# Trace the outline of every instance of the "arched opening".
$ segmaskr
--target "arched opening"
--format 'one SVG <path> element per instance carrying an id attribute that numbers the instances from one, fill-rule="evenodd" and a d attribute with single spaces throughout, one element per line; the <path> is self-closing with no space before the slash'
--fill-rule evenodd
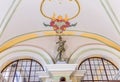
<path id="1" fill-rule="evenodd" d="M 35 60 L 31 59 L 18 59 L 20 60 L 16 60 L 7 65 L 1 72 L 3 76 L 6 80 L 8 82 L 8 81 L 11 82 L 40 82 L 40 80 L 38 74 L 40 71 L 44 71 L 44 68 L 43 67 L 40 63 Z"/>
<path id="2" fill-rule="evenodd" d="M 108 82 L 110 80 L 114 80 L 114 76 L 117 74 L 118 70 L 118 68 L 111 62 L 110 61 L 103 58 L 95 57 L 90 57 L 92 58 L 88 58 L 81 62 L 81 64 L 80 64 L 78 69 L 81 70 L 85 70 L 86 72 L 86 73 L 83 80 L 81 81 L 84 82 L 104 82 L 102 81 Z"/>
<path id="3" fill-rule="evenodd" d="M 61 77 L 60 80 L 60 82 L 66 82 L 66 78 L 65 77 Z"/>

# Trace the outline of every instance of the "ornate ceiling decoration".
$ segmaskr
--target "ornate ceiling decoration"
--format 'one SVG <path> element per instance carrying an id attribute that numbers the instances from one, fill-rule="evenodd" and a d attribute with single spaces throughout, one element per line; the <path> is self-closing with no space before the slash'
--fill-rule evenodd
<path id="1" fill-rule="evenodd" d="M 66 28 L 73 26 L 76 26 L 77 23 L 73 24 L 70 23 L 70 19 L 71 20 L 78 16 L 80 12 L 80 2 L 79 4 L 78 0 L 43 0 L 40 6 L 40 11 L 44 17 L 49 19 L 50 20 L 51 20 L 49 24 L 44 23 L 43 22 L 44 26 L 48 26 L 53 27 L 54 31 L 56 31 L 56 33 L 61 33 L 66 30 Z M 49 14 L 48 12 L 49 10 Z M 68 10 L 70 11 L 67 11 Z"/>

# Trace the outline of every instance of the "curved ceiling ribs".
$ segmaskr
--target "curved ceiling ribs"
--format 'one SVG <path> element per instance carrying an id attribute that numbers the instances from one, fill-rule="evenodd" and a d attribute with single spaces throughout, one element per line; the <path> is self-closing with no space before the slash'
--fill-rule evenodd
<path id="1" fill-rule="evenodd" d="M 118 18 L 113 10 L 113 9 L 108 0 L 99 0 L 101 4 L 106 12 L 111 21 L 116 29 L 119 35 L 120 35 L 120 20 L 119 22 Z"/>
<path id="2" fill-rule="evenodd" d="M 4 52 L 3 51 L 12 47 L 16 45 L 21 42 L 28 40 L 35 39 L 33 38 L 38 38 L 42 36 L 54 36 L 59 35 L 53 31 L 44 31 L 42 32 L 38 32 L 26 34 L 14 37 L 14 38 L 9 40 L 3 44 L 0 45 L 0 52 Z M 104 37 L 100 35 L 91 33 L 86 33 L 75 31 L 66 31 L 61 34 L 62 35 L 68 35 L 75 36 L 79 36 L 87 38 L 94 39 L 103 43 L 110 47 L 111 47 L 119 51 L 120 51 L 120 45 L 119 45 L 116 43 L 112 41 L 111 40 Z M 101 3 L 107 13 L 107 14 L 111 20 L 113 24 L 116 28 L 116 29 L 120 34 L 120 23 L 112 9 L 108 1 L 109 0 L 100 0 Z M 4 18 L 4 19 L 0 24 L 0 37 L 2 33 L 6 27 L 6 26 L 10 20 L 17 7 L 20 3 L 21 0 L 14 0 L 12 5 L 10 9 L 9 8 L 8 12 Z"/>
<path id="3" fill-rule="evenodd" d="M 2 34 L 4 31 L 8 23 L 12 17 L 14 13 L 16 10 L 16 9 L 20 3 L 22 1 L 20 0 L 13 0 L 13 2 L 11 2 L 11 4 L 4 16 L 1 22 L 0 23 L 0 36 L 1 38 Z"/>
<path id="4" fill-rule="evenodd" d="M 27 34 L 22 35 L 9 40 L 0 46 L 0 52 L 6 51 L 5 50 L 10 48 L 16 45 L 21 42 L 23 42 L 27 40 L 32 40 L 30 39 L 38 38 L 44 36 L 58 36 L 58 34 L 56 32 L 52 31 L 46 31 L 42 32 L 38 32 Z M 120 45 L 119 45 L 116 43 L 112 41 L 111 40 L 104 37 L 100 35 L 91 33 L 84 33 L 86 32 L 82 33 L 84 32 L 74 31 L 66 31 L 62 34 L 60 35 L 65 36 L 69 35 L 73 36 L 77 36 L 93 39 L 99 41 L 105 44 L 110 47 L 111 47 L 119 51 L 120 51 Z"/>

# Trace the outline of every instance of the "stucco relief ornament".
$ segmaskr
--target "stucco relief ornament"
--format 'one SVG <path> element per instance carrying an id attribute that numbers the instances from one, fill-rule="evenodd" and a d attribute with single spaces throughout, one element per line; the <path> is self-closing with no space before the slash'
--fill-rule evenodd
<path id="1" fill-rule="evenodd" d="M 77 24 L 78 23 L 71 24 L 70 21 L 71 20 L 78 16 L 78 15 L 80 12 L 80 6 L 78 0 L 43 0 L 40 7 L 40 10 L 43 16 L 49 19 L 50 19 L 50 23 L 49 24 L 43 23 L 45 27 L 46 26 L 53 27 L 54 31 L 56 31 L 56 33 L 63 33 L 63 30 L 64 32 L 67 28 L 76 26 Z"/>

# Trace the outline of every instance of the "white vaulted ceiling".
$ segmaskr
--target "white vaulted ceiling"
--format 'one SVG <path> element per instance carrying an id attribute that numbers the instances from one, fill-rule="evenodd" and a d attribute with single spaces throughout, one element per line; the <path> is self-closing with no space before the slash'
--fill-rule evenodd
<path id="1" fill-rule="evenodd" d="M 41 11 L 40 13 L 40 8 L 41 2 L 44 0 L 0 0 L 0 44 L 2 44 L 6 41 L 16 36 L 28 33 L 40 31 L 49 31 L 54 29 L 51 27 L 46 27 L 42 24 L 44 23 L 49 24 L 51 20 L 42 15 Z M 119 44 L 120 44 L 120 9 L 119 9 L 120 7 L 119 2 L 120 4 L 120 0 L 76 0 L 79 2 L 80 6 L 80 12 L 78 16 L 70 21 L 71 24 L 77 23 L 77 25 L 73 27 L 68 28 L 65 30 L 69 30 L 73 31 L 73 30 L 86 32 L 95 33 L 110 39 L 111 40 Z M 78 10 L 77 6 L 74 5 L 74 1 L 73 3 L 71 2 L 75 0 L 46 0 L 47 2 L 51 2 L 49 5 L 48 3 L 46 7 L 45 5 L 45 11 L 48 15 L 52 16 L 52 13 L 54 9 L 55 13 L 61 13 L 63 16 L 62 12 L 64 13 L 68 13 L 70 17 L 71 16 Z M 64 6 L 61 6 L 57 4 L 64 4 Z M 69 8 L 70 5 L 72 5 L 74 6 Z M 70 2 L 70 4 L 69 6 L 68 2 Z"/>

